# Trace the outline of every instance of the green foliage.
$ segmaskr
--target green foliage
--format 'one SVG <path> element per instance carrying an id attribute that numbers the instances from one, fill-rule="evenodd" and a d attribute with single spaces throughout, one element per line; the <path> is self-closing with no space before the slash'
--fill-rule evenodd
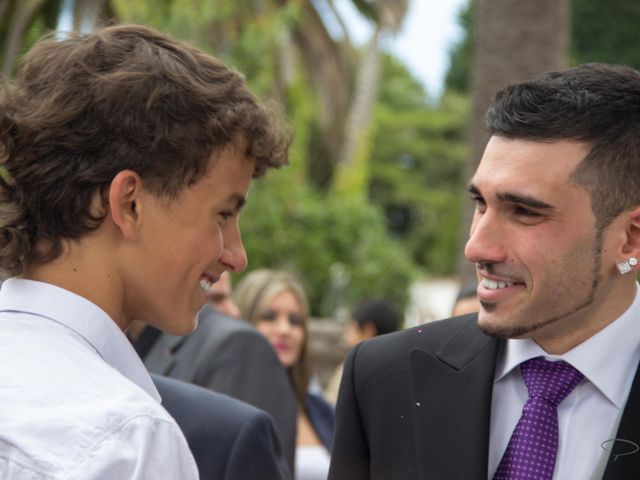
<path id="1" fill-rule="evenodd" d="M 369 196 L 385 211 L 390 229 L 402 243 L 417 263 L 433 274 L 449 274 L 454 271 L 462 201 L 465 197 L 462 184 L 463 169 L 468 154 L 464 136 L 468 107 L 467 98 L 451 93 L 445 96 L 436 108 L 426 106 L 423 89 L 397 60 L 389 57 L 385 60 L 380 101 L 375 113 L 375 132 L 371 151 Z"/>
<path id="2" fill-rule="evenodd" d="M 276 53 L 281 36 L 298 17 L 300 10 L 299 2 L 287 2 L 282 6 L 271 6 L 267 8 L 247 2 L 199 0 L 160 0 L 156 2 L 121 0 L 111 0 L 118 16 L 124 22 L 146 24 L 166 32 L 177 38 L 190 42 L 208 53 L 212 53 L 239 70 L 246 76 L 248 84 L 257 92 L 263 94 L 270 91 L 275 77 Z"/>
<path id="3" fill-rule="evenodd" d="M 391 106 L 399 110 L 421 109 L 426 107 L 427 103 L 427 96 L 423 86 L 416 78 L 412 76 L 405 65 L 399 60 L 388 54 L 383 57 L 382 72 L 382 78 L 379 89 L 378 98 L 378 103 Z"/>
<path id="4" fill-rule="evenodd" d="M 314 315 L 331 313 L 322 310 L 323 299 L 332 294 L 330 272 L 332 267 L 339 264 L 345 269 L 350 280 L 345 292 L 345 302 L 350 305 L 365 297 L 376 296 L 388 298 L 402 308 L 407 303 L 409 286 L 419 273 L 405 248 L 391 238 L 387 232 L 385 216 L 380 208 L 367 203 L 367 198 L 350 195 L 348 191 L 321 192 L 312 187 L 306 176 L 309 151 L 313 147 L 317 112 L 309 87 L 299 74 L 287 91 L 287 101 L 292 122 L 295 127 L 295 140 L 290 152 L 290 165 L 278 171 L 269 173 L 265 179 L 253 183 L 246 210 L 241 219 L 243 238 L 249 259 L 249 270 L 262 267 L 286 268 L 296 272 L 306 281 Z M 362 176 L 368 162 L 361 158 L 353 175 Z"/>
<path id="5" fill-rule="evenodd" d="M 640 50 L 637 45 L 638 33 L 638 24 L 640 20 L 640 2 L 625 0 L 572 0 L 572 24 L 573 22 L 571 52 L 572 60 L 576 63 L 596 62 L 619 63 L 640 69 Z"/>
<path id="6" fill-rule="evenodd" d="M 329 273 L 332 266 L 338 263 L 343 265 L 351 280 L 344 295 L 347 303 L 352 304 L 365 297 L 378 296 L 388 298 L 404 309 L 408 294 L 408 287 L 417 274 L 416 268 L 404 249 L 387 235 L 383 213 L 362 198 L 320 194 L 304 183 L 295 181 L 290 173 L 285 170 L 270 173 L 266 179 L 258 181 L 252 186 L 247 207 L 241 219 L 243 238 L 249 259 L 249 270 L 262 267 L 286 268 L 298 273 L 306 281 L 314 315 L 319 313 L 323 296 L 328 293 Z"/>
<path id="7" fill-rule="evenodd" d="M 471 76 L 470 71 L 473 52 L 473 36 L 474 0 L 469 0 L 468 6 L 458 13 L 458 22 L 464 32 L 462 38 L 450 49 L 450 63 L 444 80 L 445 89 L 461 93 L 467 93 L 470 89 L 470 80 Z"/>

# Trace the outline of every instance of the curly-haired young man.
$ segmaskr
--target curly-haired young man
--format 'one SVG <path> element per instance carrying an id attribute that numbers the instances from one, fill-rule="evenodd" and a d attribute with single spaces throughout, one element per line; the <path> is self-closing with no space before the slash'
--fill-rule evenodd
<path id="1" fill-rule="evenodd" d="M 0 139 L 2 170 L 0 185 L 0 268 L 8 277 L 0 293 L 0 471 L 3 478 L 46 479 L 197 478 L 197 471 L 184 439 L 173 419 L 160 407 L 153 383 L 123 333 L 132 319 L 141 319 L 172 334 L 185 334 L 194 329 L 196 314 L 206 301 L 205 291 L 225 271 L 242 271 L 247 264 L 237 219 L 251 179 L 286 162 L 289 139 L 278 119 L 249 92 L 241 76 L 216 59 L 153 30 L 142 26 L 111 26 L 88 35 L 50 36 L 40 41 L 25 57 L 14 83 L 5 85 L 0 98 Z"/>

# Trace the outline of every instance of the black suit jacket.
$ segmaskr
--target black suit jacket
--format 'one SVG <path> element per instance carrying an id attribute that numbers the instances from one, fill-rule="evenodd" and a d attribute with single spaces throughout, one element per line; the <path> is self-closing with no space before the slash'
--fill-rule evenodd
<path id="1" fill-rule="evenodd" d="M 356 480 L 371 479 L 398 480 L 429 479 L 442 480 L 487 478 L 489 437 L 492 391 L 499 341 L 482 333 L 477 326 L 477 316 L 473 314 L 437 322 L 378 337 L 360 344 L 351 351 L 345 364 L 336 412 L 336 426 L 329 480 Z M 617 438 L 626 440 L 616 442 L 604 476 L 605 480 L 640 478 L 640 453 L 617 456 L 632 451 L 632 443 L 640 445 L 640 376 L 635 372 L 635 378 L 623 415 Z"/>
<path id="2" fill-rule="evenodd" d="M 196 461 L 201 480 L 286 480 L 291 478 L 287 464 L 282 452 L 272 419 L 264 412 L 242 402 L 188 383 L 152 374 L 153 380 L 162 398 L 162 403 L 166 410 L 172 415 L 182 430 Z"/>
<path id="3" fill-rule="evenodd" d="M 142 360 L 150 372 L 189 382 L 243 401 L 267 412 L 274 420 L 285 456 L 292 471 L 295 452 L 296 418 L 297 407 L 293 391 L 287 375 L 269 342 L 247 322 L 222 315 L 206 306 L 200 313 L 197 328 L 189 335 L 180 337 L 162 334 Z"/>

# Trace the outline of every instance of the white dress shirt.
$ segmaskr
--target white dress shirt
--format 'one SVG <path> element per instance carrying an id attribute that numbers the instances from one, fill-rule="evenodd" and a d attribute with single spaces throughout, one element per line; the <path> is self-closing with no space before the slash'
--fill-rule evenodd
<path id="1" fill-rule="evenodd" d="M 330 462 L 330 455 L 328 450 L 322 445 L 307 445 L 296 447 L 295 460 L 295 480 L 326 480 L 328 475 Z"/>
<path id="2" fill-rule="evenodd" d="M 121 330 L 105 312 L 84 298 L 50 284 L 11 278 L 4 283 L 0 292 L 0 478 L 15 480 L 118 480 L 145 479 L 189 480 L 198 478 L 197 467 L 179 427 L 159 403 L 160 397 L 142 363 Z"/>
<path id="3" fill-rule="evenodd" d="M 518 365 L 527 360 L 540 356 L 552 361 L 562 359 L 580 371 L 585 377 L 558 407 L 559 439 L 554 479 L 601 479 L 612 447 L 609 441 L 615 438 L 621 417 L 640 359 L 640 293 L 637 292 L 634 302 L 624 314 L 595 335 L 563 355 L 549 355 L 531 339 L 510 339 L 505 342 L 498 358 L 493 392 L 489 454 L 489 479 L 493 477 L 521 414 L 524 404 L 528 398 L 528 392 Z"/>

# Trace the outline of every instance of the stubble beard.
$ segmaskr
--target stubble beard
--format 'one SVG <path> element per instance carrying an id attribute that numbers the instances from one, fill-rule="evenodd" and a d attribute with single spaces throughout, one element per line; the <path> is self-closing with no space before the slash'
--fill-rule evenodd
<path id="1" fill-rule="evenodd" d="M 602 248 L 604 229 L 598 229 L 595 236 L 592 251 L 594 261 L 593 264 L 591 288 L 584 300 L 563 313 L 526 324 L 494 325 L 478 323 L 478 327 L 487 335 L 503 339 L 529 337 L 532 333 L 570 317 L 578 314 L 591 305 L 594 301 L 596 292 L 600 279 L 600 273 L 602 261 Z M 480 301 L 483 310 L 488 313 L 494 311 L 498 305 L 496 302 L 488 302 Z"/>

